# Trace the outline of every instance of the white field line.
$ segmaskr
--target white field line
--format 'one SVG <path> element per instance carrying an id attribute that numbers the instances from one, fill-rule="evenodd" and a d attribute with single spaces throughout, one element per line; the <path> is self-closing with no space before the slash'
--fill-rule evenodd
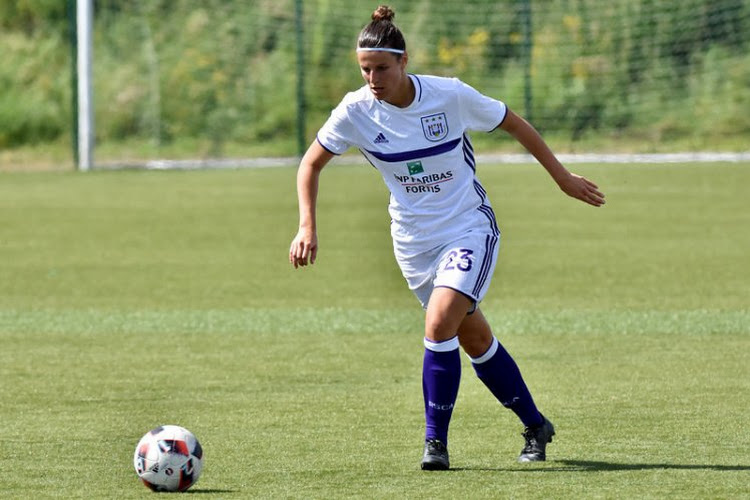
<path id="1" fill-rule="evenodd" d="M 557 154 L 558 159 L 565 164 L 626 164 L 639 163 L 643 164 L 664 163 L 745 162 L 750 162 L 750 151 L 746 152 L 701 152 L 638 154 L 610 154 L 602 153 L 566 154 Z M 299 157 L 263 157 L 259 158 L 231 158 L 174 160 L 162 159 L 139 161 L 104 162 L 95 167 L 104 170 L 115 169 L 178 170 L 217 169 L 266 168 L 296 166 L 299 162 Z M 477 155 L 477 163 L 502 163 L 511 164 L 536 162 L 532 156 L 527 154 L 511 154 L 498 153 Z M 353 164 L 364 162 L 361 156 L 352 155 L 334 158 L 336 163 Z"/>

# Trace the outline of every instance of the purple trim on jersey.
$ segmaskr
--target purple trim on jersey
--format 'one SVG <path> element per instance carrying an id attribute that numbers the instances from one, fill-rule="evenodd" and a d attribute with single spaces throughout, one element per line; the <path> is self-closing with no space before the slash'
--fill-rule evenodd
<path id="1" fill-rule="evenodd" d="M 496 127 L 491 130 L 490 132 L 491 132 L 501 127 L 508 115 L 508 109 L 506 105 L 505 112 L 505 113 L 503 117 Z"/>
<path id="2" fill-rule="evenodd" d="M 370 160 L 362 149 L 359 149 L 360 152 L 370 165 L 377 170 L 377 168 L 371 160 Z"/>
<path id="3" fill-rule="evenodd" d="M 421 82 L 417 76 L 413 74 L 410 74 L 410 76 L 413 76 L 416 81 L 418 85 L 417 102 L 421 102 L 422 92 L 422 87 Z"/>
<path id="4" fill-rule="evenodd" d="M 494 251 L 498 240 L 497 236 L 487 234 L 485 242 L 485 251 L 484 258 L 482 262 L 476 284 L 472 292 L 477 297 L 487 280 L 491 268 L 494 255 Z"/>
<path id="5" fill-rule="evenodd" d="M 503 117 L 500 122 L 496 128 L 501 127 L 508 115 L 509 108 L 508 110 L 507 105 L 505 108 L 505 113 Z"/>
<path id="6" fill-rule="evenodd" d="M 474 186 L 475 190 L 480 197 L 483 203 L 485 201 L 487 193 L 477 179 L 475 179 L 474 182 Z"/>
<path id="7" fill-rule="evenodd" d="M 465 150 L 468 154 L 474 164 L 475 164 L 474 151 L 473 145 L 468 135 L 464 133 L 464 146 Z"/>
<path id="8" fill-rule="evenodd" d="M 320 140 L 316 134 L 316 139 L 317 141 L 320 145 L 322 147 L 327 151 L 332 154 L 338 156 L 341 154 L 337 153 L 336 153 L 332 151 L 323 144 Z"/>
<path id="9" fill-rule="evenodd" d="M 498 236 L 500 233 L 495 216 L 494 212 L 490 206 L 484 203 L 487 197 L 486 191 L 476 178 L 475 178 L 473 183 L 475 191 L 480 198 L 481 204 L 477 209 L 487 217 L 494 235 Z M 466 162 L 473 171 L 476 172 L 474 164 L 473 149 L 467 135 L 464 135 L 464 157 Z"/>
<path id="10" fill-rule="evenodd" d="M 494 212 L 488 205 L 482 204 L 477 210 L 481 212 L 488 218 L 494 236 L 496 236 L 500 234 L 499 228 L 498 228 Z"/>
<path id="11" fill-rule="evenodd" d="M 475 191 L 480 197 L 482 202 L 484 202 L 487 194 L 483 187 L 476 178 L 475 178 L 473 182 Z"/>
<path id="12" fill-rule="evenodd" d="M 474 173 L 476 170 L 475 165 L 473 164 L 468 156 L 466 151 L 464 151 L 464 157 L 467 164 L 472 170 Z"/>
<path id="13" fill-rule="evenodd" d="M 469 139 L 465 133 L 463 139 L 463 148 L 464 158 L 466 162 L 472 170 L 472 171 L 476 172 L 476 163 L 475 158 L 473 152 L 473 148 Z"/>
<path id="14" fill-rule="evenodd" d="M 455 149 L 461 140 L 460 138 L 428 148 L 397 153 L 385 153 L 368 150 L 364 150 L 379 160 L 391 163 L 407 161 L 419 158 L 425 158 L 442 154 Z"/>

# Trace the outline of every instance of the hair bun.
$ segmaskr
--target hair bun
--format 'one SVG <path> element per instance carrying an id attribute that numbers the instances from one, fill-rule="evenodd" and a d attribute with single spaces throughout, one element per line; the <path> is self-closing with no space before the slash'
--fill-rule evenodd
<path id="1" fill-rule="evenodd" d="M 372 13 L 372 20 L 376 22 L 379 21 L 383 21 L 392 22 L 395 16 L 395 12 L 389 7 L 385 5 L 381 5 Z"/>

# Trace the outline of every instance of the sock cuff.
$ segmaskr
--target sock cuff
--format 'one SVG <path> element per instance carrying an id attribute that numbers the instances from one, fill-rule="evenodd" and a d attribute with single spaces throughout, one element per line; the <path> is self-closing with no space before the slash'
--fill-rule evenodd
<path id="1" fill-rule="evenodd" d="M 481 364 L 487 361 L 493 357 L 497 351 L 499 347 L 499 342 L 494 335 L 490 346 L 485 353 L 478 357 L 474 358 L 470 357 L 472 364 Z"/>
<path id="2" fill-rule="evenodd" d="M 425 348 L 431 351 L 436 352 L 449 352 L 455 350 L 459 348 L 459 341 L 457 335 L 452 338 L 448 340 L 439 342 L 435 342 L 428 339 L 424 337 L 424 344 Z"/>

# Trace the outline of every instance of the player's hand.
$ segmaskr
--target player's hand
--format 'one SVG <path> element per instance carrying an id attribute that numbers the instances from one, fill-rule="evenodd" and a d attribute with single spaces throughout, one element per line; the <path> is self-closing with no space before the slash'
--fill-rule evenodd
<path id="1" fill-rule="evenodd" d="M 289 260 L 295 269 L 301 266 L 305 266 L 309 264 L 314 264 L 317 255 L 318 245 L 316 232 L 311 230 L 301 228 L 291 244 L 289 254 Z"/>
<path id="2" fill-rule="evenodd" d="M 572 197 L 580 200 L 593 206 L 598 207 L 605 204 L 605 195 L 601 192 L 596 184 L 581 176 L 572 173 L 559 183 L 560 188 L 567 194 Z"/>

